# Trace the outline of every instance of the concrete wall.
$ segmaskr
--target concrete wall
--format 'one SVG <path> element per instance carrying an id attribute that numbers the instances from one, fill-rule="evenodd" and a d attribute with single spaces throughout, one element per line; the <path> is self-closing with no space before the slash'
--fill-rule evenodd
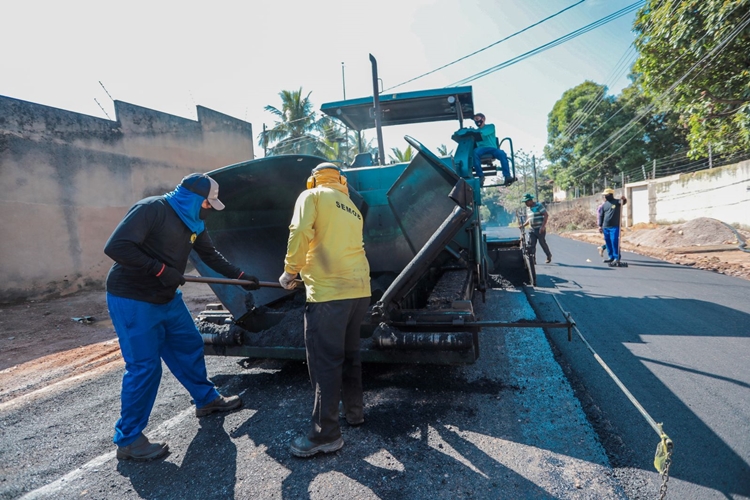
<path id="1" fill-rule="evenodd" d="M 644 222 L 665 224 L 683 222 L 701 217 L 708 217 L 717 219 L 727 223 L 744 227 L 750 227 L 750 161 L 744 161 L 737 164 L 629 184 L 625 188 L 629 202 L 626 206 L 627 225 Z M 583 206 L 593 214 L 602 200 L 601 195 L 596 195 L 548 205 L 551 214 L 578 206 Z M 617 196 L 621 196 L 621 190 L 617 190 Z"/>
<path id="2" fill-rule="evenodd" d="M 178 117 L 119 101 L 115 102 L 116 122 L 0 96 L 0 235 L 0 303 L 37 296 L 64 294 L 88 287 L 100 287 L 112 262 L 102 251 L 107 238 L 132 204 L 142 198 L 172 190 L 185 174 L 203 172 L 254 158 L 253 137 L 251 124 L 203 107 L 197 107 L 198 121 Z"/>

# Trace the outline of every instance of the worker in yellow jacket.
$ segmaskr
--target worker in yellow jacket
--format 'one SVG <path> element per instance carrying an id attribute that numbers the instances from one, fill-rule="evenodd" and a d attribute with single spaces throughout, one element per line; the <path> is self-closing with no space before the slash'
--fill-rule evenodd
<path id="1" fill-rule="evenodd" d="M 309 373 L 315 396 L 311 428 L 307 435 L 296 438 L 291 444 L 290 451 L 294 456 L 309 457 L 321 452 L 328 453 L 339 450 L 344 445 L 339 424 L 339 402 L 342 400 L 346 421 L 354 426 L 364 423 L 360 347 L 360 326 L 368 310 L 371 292 L 368 262 L 365 253 L 363 239 L 363 216 L 351 200 L 345 177 L 333 163 L 321 163 L 312 172 L 307 184 L 308 189 L 301 193 L 295 204 L 290 229 L 284 272 L 278 280 L 285 289 L 293 288 L 298 273 L 306 286 L 306 303 L 304 317 L 305 341 Z"/>

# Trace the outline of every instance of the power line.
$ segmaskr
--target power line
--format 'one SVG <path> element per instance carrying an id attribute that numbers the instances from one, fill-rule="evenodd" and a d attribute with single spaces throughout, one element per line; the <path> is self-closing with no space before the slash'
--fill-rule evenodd
<path id="1" fill-rule="evenodd" d="M 515 57 L 449 85 L 451 87 L 464 85 L 497 71 L 503 69 L 542 52 L 559 45 L 599 27 L 627 14 L 637 9 L 643 4 L 644 0 L 640 0 L 624 8 L 563 36 L 520 55 Z"/>
<path id="2" fill-rule="evenodd" d="M 635 61 L 626 64 L 635 55 L 637 60 L 637 51 L 635 47 L 635 43 L 631 43 L 621 57 L 611 75 L 606 82 L 619 80 L 626 68 L 630 68 Z M 601 96 L 596 100 L 596 104 L 592 106 L 588 109 L 584 108 L 583 114 L 580 118 L 580 120 L 574 121 L 575 125 L 571 124 L 566 130 L 563 135 L 563 140 L 567 140 L 574 134 L 576 129 L 587 119 L 604 99 L 606 92 L 603 92 Z M 592 135 L 598 131 L 606 123 L 620 112 L 622 108 L 611 116 L 603 123 L 592 132 L 586 135 Z M 665 0 L 661 0 L 653 9 L 658 9 Z M 647 26 L 653 24 L 653 19 L 649 18 L 646 24 Z M 608 83 L 605 83 L 605 87 L 609 87 Z M 631 54 L 629 58 L 627 54 Z"/>
<path id="3" fill-rule="evenodd" d="M 446 68 L 450 66 L 475 55 L 514 37 L 555 17 L 563 13 L 584 2 L 586 0 L 581 0 L 576 3 L 569 6 L 545 18 L 522 29 L 495 42 L 489 45 L 453 61 L 428 72 L 388 88 L 382 92 L 385 92 L 412 82 Z"/>
<path id="4" fill-rule="evenodd" d="M 632 43 L 623 54 L 604 85 L 601 94 L 595 99 L 590 100 L 580 113 L 578 117 L 570 123 L 563 134 L 563 140 L 569 139 L 575 132 L 598 107 L 606 96 L 607 90 L 609 87 L 608 82 L 615 82 L 620 79 L 628 67 L 632 66 L 632 61 L 629 65 L 628 62 L 632 57 L 635 49 Z"/>
<path id="5" fill-rule="evenodd" d="M 652 111 L 658 101 L 665 99 L 670 93 L 698 67 L 708 60 L 715 58 L 732 40 L 750 24 L 750 12 L 747 12 L 740 20 L 739 24 L 707 54 L 697 62 L 682 76 L 667 89 L 655 99 L 653 103 L 648 106 L 640 113 L 634 117 L 625 125 L 620 129 L 616 131 L 607 139 L 593 150 L 586 155 L 589 157 L 621 138 L 642 118 Z M 598 168 L 633 139 L 637 135 L 633 135 L 630 139 L 592 168 L 586 170 L 574 178 L 579 179 L 584 175 Z M 706 64 L 694 77 L 707 68 L 710 64 Z M 670 67 L 685 55 L 684 53 L 681 57 L 674 61 Z M 724 18 L 725 20 L 737 7 Z M 646 124 L 644 124 L 641 129 L 645 128 Z M 571 173 L 576 170 L 574 167 Z"/>

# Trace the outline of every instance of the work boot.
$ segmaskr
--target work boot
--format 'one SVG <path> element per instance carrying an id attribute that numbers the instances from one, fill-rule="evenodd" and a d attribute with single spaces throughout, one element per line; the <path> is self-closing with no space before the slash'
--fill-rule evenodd
<path id="1" fill-rule="evenodd" d="M 304 458 L 311 457 L 320 452 L 329 453 L 337 451 L 343 447 L 344 443 L 343 438 L 340 437 L 332 442 L 318 445 L 314 444 L 305 436 L 300 436 L 294 440 L 290 446 L 290 451 L 293 456 Z"/>
<path id="2" fill-rule="evenodd" d="M 202 417 L 217 412 L 227 412 L 233 410 L 242 406 L 242 402 L 238 395 L 228 397 L 220 396 L 215 399 L 204 407 L 198 408 L 195 410 L 196 417 Z"/>
<path id="3" fill-rule="evenodd" d="M 345 419 L 349 426 L 356 427 L 364 423 L 364 417 L 360 416 L 356 418 L 351 419 L 346 416 L 346 412 L 344 409 L 343 404 L 339 404 L 339 419 Z"/>
<path id="4" fill-rule="evenodd" d="M 613 262 L 614 259 L 612 258 L 607 258 L 609 259 L 605 259 L 604 258 L 603 263 L 609 263 Z"/>
<path id="5" fill-rule="evenodd" d="M 118 446 L 116 454 L 117 458 L 122 460 L 149 461 L 162 457 L 168 453 L 168 445 L 165 443 L 151 443 L 142 432 L 135 441 L 129 445 L 125 446 Z"/>
<path id="6" fill-rule="evenodd" d="M 552 257 L 551 253 L 549 256 L 548 254 L 546 261 L 544 262 L 548 263 L 546 264 L 551 263 Z"/>

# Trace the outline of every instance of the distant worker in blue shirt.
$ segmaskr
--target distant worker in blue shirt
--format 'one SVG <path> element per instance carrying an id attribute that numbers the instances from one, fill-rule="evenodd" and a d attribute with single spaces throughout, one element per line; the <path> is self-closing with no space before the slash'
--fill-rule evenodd
<path id="1" fill-rule="evenodd" d="M 473 154 L 474 166 L 476 174 L 479 179 L 481 184 L 484 184 L 484 174 L 481 167 L 481 157 L 487 154 L 500 161 L 504 181 L 503 186 L 508 186 L 515 182 L 517 178 L 511 177 L 507 154 L 502 150 L 497 147 L 497 141 L 494 124 L 485 124 L 485 116 L 482 112 L 474 115 L 473 119 L 482 137 L 477 143 Z"/>

